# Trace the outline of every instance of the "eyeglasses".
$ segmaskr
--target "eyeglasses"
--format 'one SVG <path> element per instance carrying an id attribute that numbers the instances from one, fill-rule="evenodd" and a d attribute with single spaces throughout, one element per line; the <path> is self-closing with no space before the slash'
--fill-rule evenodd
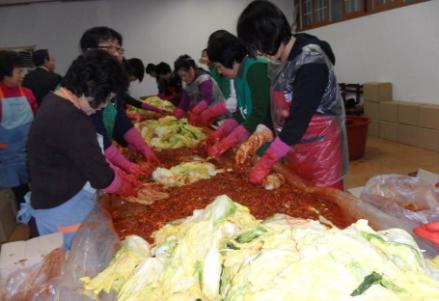
<path id="1" fill-rule="evenodd" d="M 124 54 L 125 50 L 124 48 L 112 45 L 98 45 L 97 49 L 102 49 L 111 52 L 116 52 L 122 55 Z"/>

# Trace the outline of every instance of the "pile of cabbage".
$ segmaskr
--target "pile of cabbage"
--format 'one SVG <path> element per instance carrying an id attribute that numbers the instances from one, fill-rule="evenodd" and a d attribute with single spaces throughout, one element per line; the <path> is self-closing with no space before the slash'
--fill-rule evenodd
<path id="1" fill-rule="evenodd" d="M 155 242 L 151 246 L 138 236 L 128 236 L 119 251 L 106 269 L 95 277 L 82 279 L 85 288 L 97 295 L 114 290 L 119 301 L 137 300 L 214 301 L 218 300 L 233 301 L 318 300 L 439 300 L 439 283 L 424 272 L 425 262 L 412 237 L 405 231 L 397 229 L 376 232 L 370 228 L 365 220 L 361 220 L 345 229 L 328 228 L 316 221 L 297 219 L 280 214 L 262 221 L 255 219 L 246 208 L 223 195 L 216 198 L 214 202 L 202 210 L 195 210 L 192 216 L 168 224 L 153 234 Z"/>
<path id="2" fill-rule="evenodd" d="M 158 96 L 152 96 L 142 99 L 142 101 L 151 105 L 155 106 L 155 107 L 168 112 L 173 112 L 175 111 L 175 107 L 173 103 L 167 100 L 159 98 Z"/>
<path id="3" fill-rule="evenodd" d="M 156 120 L 146 120 L 135 125 L 140 131 L 142 136 L 149 145 L 153 146 L 156 150 L 167 149 L 174 149 L 184 147 L 190 148 L 195 146 L 206 137 L 201 128 L 190 125 L 186 118 L 178 119 L 173 116 L 166 116 Z"/>
<path id="4" fill-rule="evenodd" d="M 160 167 L 156 168 L 152 174 L 152 179 L 156 182 L 166 186 L 172 187 L 177 186 L 181 186 L 193 183 L 203 179 L 208 179 L 218 174 L 219 173 L 223 172 L 223 169 L 217 169 L 215 165 L 209 162 L 197 161 L 187 162 L 181 163 L 169 169 Z"/>

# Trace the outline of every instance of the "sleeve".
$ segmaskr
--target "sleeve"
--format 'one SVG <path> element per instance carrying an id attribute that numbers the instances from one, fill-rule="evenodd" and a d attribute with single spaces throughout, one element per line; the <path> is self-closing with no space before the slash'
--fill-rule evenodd
<path id="1" fill-rule="evenodd" d="M 263 63 L 256 63 L 248 69 L 247 80 L 250 89 L 252 106 L 252 112 L 242 124 L 250 134 L 254 132 L 258 124 L 265 123 L 267 115 L 269 111 L 270 101 L 270 84 L 269 80 L 267 76 L 267 64 Z"/>
<path id="2" fill-rule="evenodd" d="M 35 115 L 38 109 L 38 104 L 35 97 L 33 93 L 30 89 L 26 88 L 23 88 L 24 93 L 34 114 Z"/>
<path id="3" fill-rule="evenodd" d="M 199 86 L 199 89 L 201 93 L 202 97 L 202 99 L 206 100 L 210 106 L 214 100 L 212 96 L 212 91 L 213 87 L 212 78 L 208 79 L 210 80 L 206 80 L 202 82 Z"/>
<path id="4" fill-rule="evenodd" d="M 96 133 L 97 133 L 103 136 L 104 149 L 106 149 L 111 146 L 112 142 L 107 133 L 103 122 L 103 111 L 101 110 L 93 114 L 89 117 L 93 124 L 95 128 Z"/>
<path id="5" fill-rule="evenodd" d="M 117 114 L 112 138 L 116 140 L 117 142 L 123 146 L 127 145 L 123 137 L 128 130 L 132 128 L 133 128 L 133 124 L 127 116 L 125 111 L 123 107 L 123 103 L 119 98 L 117 101 Z"/>
<path id="6" fill-rule="evenodd" d="M 303 66 L 298 70 L 294 84 L 293 90 L 294 92 L 294 105 L 291 106 L 289 115 L 279 136 L 283 142 L 289 145 L 293 145 L 298 143 L 304 135 L 312 118 L 316 111 L 320 103 L 328 82 L 329 74 L 327 66 L 323 64 L 308 64 Z"/>
<path id="7" fill-rule="evenodd" d="M 190 98 L 186 91 L 183 89 L 180 97 L 179 108 L 186 112 L 189 110 L 190 104 Z"/>
<path id="8" fill-rule="evenodd" d="M 111 184 L 115 176 L 114 172 L 106 161 L 99 146 L 96 138 L 96 134 L 90 122 L 84 122 L 84 120 L 77 120 L 74 127 L 69 125 L 73 123 L 61 123 L 63 128 L 64 137 L 61 138 L 58 144 L 69 158 L 74 162 L 77 167 L 94 188 L 99 189 L 103 189 Z M 64 138 L 68 136 L 68 140 Z"/>
<path id="9" fill-rule="evenodd" d="M 125 104 L 133 106 L 137 108 L 142 108 L 142 102 L 134 98 L 128 94 L 126 94 L 122 96 L 122 101 L 126 103 Z"/>

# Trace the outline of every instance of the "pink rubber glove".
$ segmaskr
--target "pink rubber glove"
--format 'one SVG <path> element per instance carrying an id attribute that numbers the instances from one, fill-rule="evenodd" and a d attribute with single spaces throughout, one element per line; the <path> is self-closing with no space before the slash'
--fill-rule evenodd
<path id="1" fill-rule="evenodd" d="M 151 111 L 162 114 L 166 112 L 165 111 L 158 108 L 154 106 L 147 103 L 143 103 L 142 105 L 142 109 L 148 110 Z"/>
<path id="2" fill-rule="evenodd" d="M 208 149 L 208 155 L 211 157 L 218 157 L 220 156 L 228 150 L 232 148 L 242 142 L 250 136 L 250 133 L 246 130 L 244 126 L 240 125 L 239 125 L 226 137 Z"/>
<path id="3" fill-rule="evenodd" d="M 208 104 L 206 100 L 202 100 L 199 102 L 192 108 L 191 113 L 194 114 L 198 115 L 202 112 L 208 108 Z"/>
<path id="4" fill-rule="evenodd" d="M 138 151 L 142 153 L 145 158 L 149 161 L 150 161 L 158 163 L 160 161 L 159 160 L 152 149 L 146 144 L 143 138 L 137 129 L 133 127 L 126 132 L 123 137 L 127 142 L 133 146 Z"/>
<path id="5" fill-rule="evenodd" d="M 186 112 L 180 108 L 177 108 L 174 115 L 177 119 L 181 119 L 182 118 L 185 116 Z"/>
<path id="6" fill-rule="evenodd" d="M 200 122 L 201 125 L 206 126 L 210 125 L 215 119 L 227 113 L 228 113 L 228 111 L 224 102 L 210 106 L 208 109 L 205 110 L 201 113 Z"/>
<path id="7" fill-rule="evenodd" d="M 109 162 L 121 168 L 130 174 L 139 175 L 143 174 L 143 170 L 140 166 L 136 164 L 131 162 L 124 157 L 114 145 L 109 146 L 104 152 L 104 156 L 108 159 Z"/>
<path id="8" fill-rule="evenodd" d="M 414 233 L 419 236 L 434 243 L 438 248 L 439 246 L 439 221 L 437 221 L 432 223 L 426 224 L 424 224 L 414 229 L 413 230 Z"/>
<path id="9" fill-rule="evenodd" d="M 115 175 L 113 180 L 110 185 L 103 189 L 102 190 L 107 193 L 114 193 L 125 196 L 133 195 L 135 194 L 134 187 L 133 183 L 128 180 L 125 180 L 127 177 L 125 173 L 122 170 L 115 166 L 110 163 L 110 165 L 113 170 Z"/>
<path id="10" fill-rule="evenodd" d="M 249 179 L 251 183 L 260 185 L 271 170 L 274 164 L 287 154 L 291 148 L 290 146 L 286 144 L 278 137 L 271 143 L 269 148 L 251 170 L 249 175 Z"/>
<path id="11" fill-rule="evenodd" d="M 229 118 L 222 123 L 217 130 L 210 134 L 209 139 L 213 140 L 214 141 L 218 141 L 222 139 L 231 133 L 235 128 L 239 126 L 239 123 L 233 118 Z"/>

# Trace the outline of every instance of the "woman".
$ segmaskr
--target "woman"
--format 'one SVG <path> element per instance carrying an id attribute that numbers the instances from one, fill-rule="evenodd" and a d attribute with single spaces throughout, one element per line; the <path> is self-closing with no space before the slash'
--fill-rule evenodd
<path id="1" fill-rule="evenodd" d="M 331 187 L 343 189 L 343 177 L 346 172 L 348 163 L 345 128 L 344 122 L 345 118 L 344 107 L 334 72 L 335 57 L 328 43 L 307 34 L 300 34 L 292 35 L 290 26 L 285 16 L 278 7 L 267 1 L 254 1 L 248 5 L 239 18 L 237 28 L 238 36 L 256 53 L 262 54 L 274 60 L 280 60 L 283 64 L 280 71 L 272 75 L 272 116 L 274 128 L 277 136 L 263 156 L 252 169 L 249 176 L 252 183 L 261 184 L 276 162 L 285 157 L 287 166 L 295 173 L 318 186 Z"/>
<path id="2" fill-rule="evenodd" d="M 32 177 L 32 192 L 30 198 L 31 206 L 30 213 L 35 218 L 39 235 L 57 232 L 63 233 L 65 249 L 69 249 L 75 233 L 83 221 L 96 204 L 97 196 L 96 190 L 101 189 L 105 192 L 129 195 L 132 189 L 131 182 L 124 180 L 124 174 L 117 168 L 112 169 L 105 159 L 102 153 L 103 147 L 102 137 L 99 138 L 89 116 L 105 107 L 109 99 L 126 91 L 128 83 L 120 63 L 104 51 L 94 50 L 79 56 L 71 65 L 61 83 L 61 88 L 47 95 L 30 129 L 28 143 L 30 172 Z"/>
<path id="3" fill-rule="evenodd" d="M 271 121 L 269 112 L 270 98 L 270 84 L 267 75 L 267 60 L 264 58 L 257 58 L 249 57 L 245 46 L 237 37 L 224 30 L 220 30 L 213 33 L 209 38 L 207 52 L 210 59 L 221 74 L 228 78 L 234 79 L 234 91 L 236 91 L 237 107 L 232 119 L 226 120 L 211 136 L 217 143 L 208 149 L 208 155 L 214 157 L 222 155 L 226 151 L 247 139 L 255 130 L 258 124 L 262 123 L 271 128 Z M 228 101 L 208 107 L 200 116 L 200 120 L 203 125 L 208 125 L 216 118 L 229 112 Z"/>
<path id="4" fill-rule="evenodd" d="M 174 62 L 174 70 L 185 84 L 182 91 L 178 107 L 175 113 L 176 118 L 181 118 L 191 109 L 192 109 L 191 113 L 198 114 L 210 105 L 215 103 L 224 102 L 224 98 L 217 84 L 213 79 L 208 72 L 198 67 L 190 56 L 186 55 L 182 55 Z"/>
<path id="5" fill-rule="evenodd" d="M 157 76 L 160 82 L 159 87 L 159 92 L 158 96 L 159 98 L 171 101 L 174 105 L 178 106 L 180 98 L 181 89 L 182 89 L 181 79 L 173 72 L 168 64 L 164 62 L 160 62 L 156 67 Z"/>
<path id="6" fill-rule="evenodd" d="M 34 96 L 30 90 L 21 86 L 23 80 L 26 72 L 23 59 L 16 52 L 10 51 L 0 51 L 0 144 L 4 145 L 0 149 L 0 189 L 8 188 L 12 188 L 18 206 L 29 189 L 28 185 L 29 179 L 26 163 L 26 147 L 28 132 L 35 113 L 37 109 L 37 103 Z"/>
<path id="7" fill-rule="evenodd" d="M 123 146 L 128 146 L 132 149 L 136 150 L 142 154 L 147 161 L 158 162 L 158 159 L 152 149 L 147 145 L 137 129 L 133 125 L 126 114 L 123 101 L 116 99 L 112 99 L 104 110 L 99 111 L 91 116 L 97 132 L 103 136 L 105 149 L 104 153 L 107 159 L 113 164 L 120 167 L 127 172 L 134 175 L 139 175 L 143 173 L 142 169 L 139 165 L 129 161 L 124 157 L 113 143 L 113 139 Z M 122 35 L 109 27 L 93 27 L 85 32 L 80 39 L 80 46 L 83 53 L 90 50 L 97 49 L 101 49 L 105 51 L 121 62 L 123 61 Z"/>

